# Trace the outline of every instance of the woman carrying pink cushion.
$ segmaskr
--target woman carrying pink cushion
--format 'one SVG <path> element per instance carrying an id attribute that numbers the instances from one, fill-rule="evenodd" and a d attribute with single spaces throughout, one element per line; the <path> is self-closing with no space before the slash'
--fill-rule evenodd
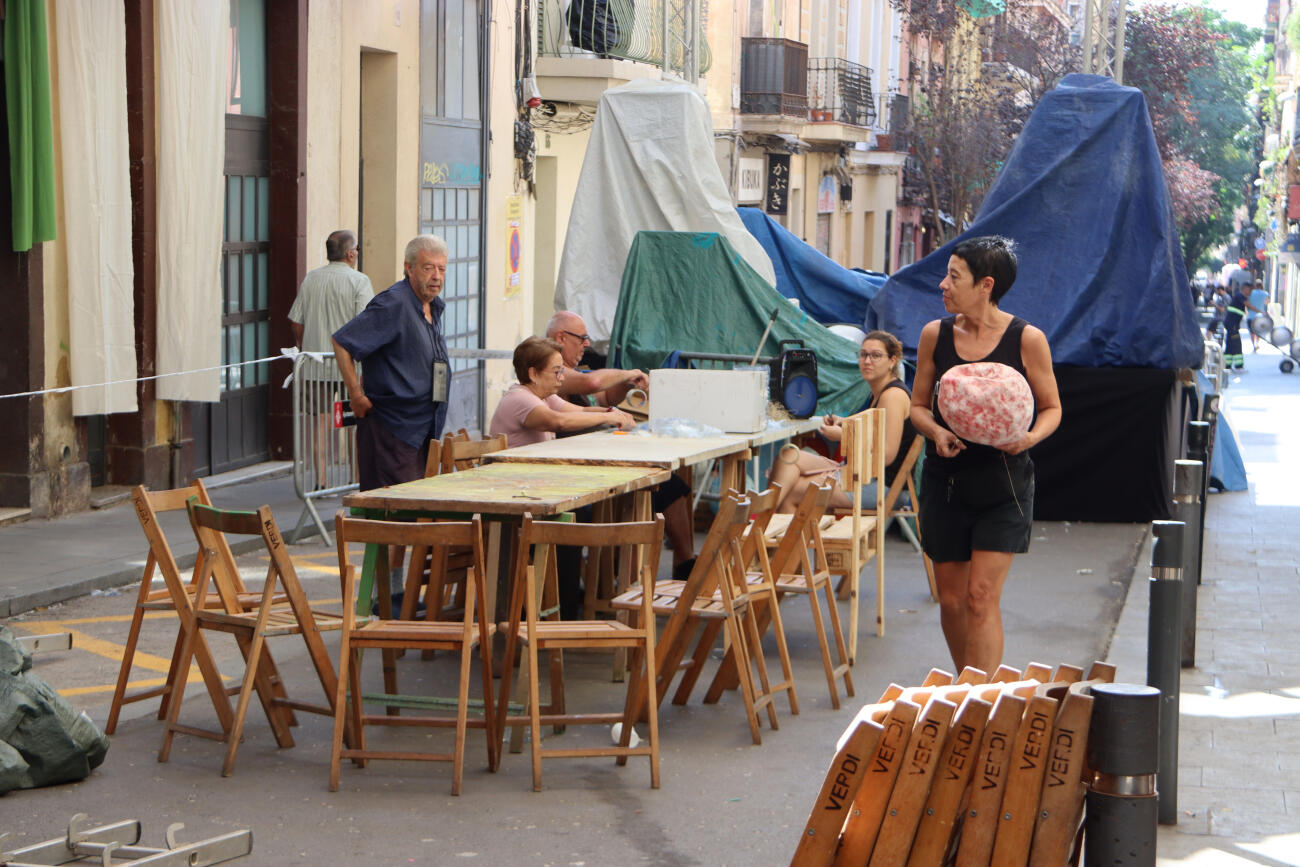
<path id="1" fill-rule="evenodd" d="M 1001 662 L 1004 642 L 999 598 L 1014 555 L 1028 550 L 1033 511 L 1034 471 L 1027 450 L 1056 431 L 1062 412 L 1047 339 L 1041 330 L 998 308 L 999 302 L 1016 280 L 1017 265 L 1013 241 L 999 236 L 966 239 L 954 248 L 941 287 L 945 309 L 955 315 L 928 323 L 921 332 L 910 414 L 917 432 L 929 439 L 919 495 L 922 544 L 933 562 L 940 597 L 942 629 L 957 670 L 969 665 L 992 673 Z M 959 439 L 935 404 L 936 384 L 950 369 L 973 362 L 1000 363 L 1018 372 L 1030 385 L 1037 417 L 1024 435 L 997 448 Z"/>

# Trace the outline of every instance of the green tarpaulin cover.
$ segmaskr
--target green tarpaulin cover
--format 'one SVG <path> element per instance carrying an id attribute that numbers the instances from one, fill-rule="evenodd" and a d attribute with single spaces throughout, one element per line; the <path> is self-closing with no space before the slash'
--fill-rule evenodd
<path id="1" fill-rule="evenodd" d="M 761 355 L 777 355 L 781 339 L 799 339 L 817 354 L 819 413 L 847 414 L 858 411 L 870 399 L 870 390 L 858 370 L 855 346 L 803 313 L 758 275 L 720 234 L 642 231 L 636 235 L 626 262 L 610 345 L 610 363 L 625 368 L 660 368 L 671 351 L 753 355 L 774 308 L 781 311 L 762 348 Z"/>
<path id="2" fill-rule="evenodd" d="M 5 4 L 4 35 L 4 72 L 10 158 L 13 250 L 28 251 L 34 244 L 56 238 L 56 204 L 53 174 L 53 145 L 49 75 L 44 2 L 40 0 L 10 0 Z"/>

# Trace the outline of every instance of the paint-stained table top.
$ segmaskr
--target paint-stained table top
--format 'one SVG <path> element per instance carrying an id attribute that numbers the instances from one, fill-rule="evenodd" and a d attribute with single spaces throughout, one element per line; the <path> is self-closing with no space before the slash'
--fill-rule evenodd
<path id="1" fill-rule="evenodd" d="M 525 463 L 512 461 L 495 463 L 378 489 L 348 494 L 342 499 L 345 507 L 387 511 L 474 513 L 514 516 L 529 512 L 536 516 L 555 515 L 615 496 L 660 484 L 670 476 L 668 470 L 647 466 L 607 465 L 579 465 L 555 463 Z"/>
<path id="2" fill-rule="evenodd" d="M 748 449 L 752 435 L 734 434 L 696 438 L 676 437 L 600 431 L 570 437 L 560 438 L 504 450 L 485 456 L 485 460 L 493 462 L 546 462 L 573 465 L 638 465 L 675 469 L 742 452 Z"/>

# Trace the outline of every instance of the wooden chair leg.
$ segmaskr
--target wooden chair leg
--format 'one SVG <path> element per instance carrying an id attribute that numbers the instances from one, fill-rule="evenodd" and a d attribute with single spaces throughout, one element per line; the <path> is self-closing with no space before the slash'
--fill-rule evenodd
<path id="1" fill-rule="evenodd" d="M 819 648 L 827 681 L 832 708 L 837 710 L 841 707 L 828 640 L 826 636 L 826 624 L 818 600 L 816 586 L 813 586 L 807 595 L 810 601 L 812 615 Z M 833 611 L 836 605 L 835 595 L 828 583 L 826 587 L 826 593 L 829 605 Z"/>
<path id="2" fill-rule="evenodd" d="M 536 637 L 531 635 L 527 648 L 527 661 L 529 677 L 528 689 L 529 723 L 531 742 L 532 775 L 534 791 L 542 791 L 541 773 L 542 775 L 541 760 L 542 738 L 541 734 L 540 711 L 538 652 Z"/>
<path id="3" fill-rule="evenodd" d="M 165 764 L 168 760 L 183 699 L 185 684 L 183 680 L 176 684 L 169 701 L 163 735 L 158 754 L 158 761 Z M 196 636 L 199 631 L 197 625 L 185 630 L 180 657 L 180 670 L 187 670 L 194 651 Z"/>
<path id="4" fill-rule="evenodd" d="M 463 771 L 467 726 L 468 690 L 472 653 L 472 648 L 467 644 L 462 644 L 460 656 L 460 672 L 454 748 L 453 770 L 451 792 L 452 796 L 459 796 Z M 485 712 L 486 703 L 490 699 L 485 699 Z"/>
<path id="5" fill-rule="evenodd" d="M 247 711 L 254 689 L 262 698 L 262 690 L 257 688 L 256 683 L 259 677 L 261 657 L 265 641 L 261 635 L 253 636 L 245 672 L 231 730 L 227 736 L 226 751 L 222 769 L 222 777 L 231 776 Z M 272 723 L 274 727 L 274 714 L 271 714 Z"/>
<path id="6" fill-rule="evenodd" d="M 756 708 L 751 665 L 744 638 L 733 619 L 727 618 L 725 630 L 730 645 L 735 648 L 740 688 L 753 742 L 756 745 L 761 745 L 760 719 Z"/>
<path id="7" fill-rule="evenodd" d="M 341 773 L 341 757 L 344 723 L 348 708 L 347 693 L 351 672 L 350 658 L 353 651 L 345 639 L 340 653 L 339 672 L 334 706 L 329 779 L 329 791 L 334 792 L 338 791 Z M 355 697 L 359 701 L 359 695 Z"/>
<path id="8" fill-rule="evenodd" d="M 366 748 L 364 722 L 364 704 L 362 694 L 361 669 L 363 654 L 362 650 L 355 650 L 349 675 L 349 689 L 353 698 L 348 705 L 348 710 L 351 720 L 351 729 L 354 734 L 354 748 L 363 752 Z M 369 761 L 363 757 L 353 759 L 355 765 L 360 768 L 365 768 Z"/>
<path id="9" fill-rule="evenodd" d="M 846 644 L 837 605 L 827 585 L 825 589 L 828 608 L 829 620 L 835 642 L 839 663 L 838 668 L 843 671 L 846 695 L 852 698 L 855 694 L 851 676 L 852 656 L 851 644 Z M 816 591 L 814 587 L 813 596 L 815 601 Z"/>
<path id="10" fill-rule="evenodd" d="M 130 625 L 117 680 L 110 706 L 109 716 L 104 730 L 106 735 L 114 735 L 119 715 L 123 702 L 143 619 L 144 610 L 140 607 L 143 602 L 142 598 L 137 601 Z M 176 652 L 179 651 L 180 637 L 178 632 L 177 646 L 174 650 L 171 668 L 168 673 L 167 684 L 175 684 L 174 675 L 176 667 Z M 160 719 L 165 715 L 167 695 L 164 691 L 159 709 Z M 142 582 L 140 596 L 145 598 L 148 587 Z"/>
<path id="11" fill-rule="evenodd" d="M 760 700 L 766 704 L 771 729 L 775 731 L 779 726 L 764 654 L 761 644 L 761 640 L 753 618 L 753 611 L 752 607 L 740 615 L 744 623 L 739 624 L 738 634 L 743 628 L 745 634 L 744 639 L 751 650 L 750 655 L 757 667 L 759 676 L 759 684 L 762 689 L 761 694 L 756 693 L 756 700 Z"/>
<path id="12" fill-rule="evenodd" d="M 711 620 L 702 627 L 690 665 L 683 674 L 673 698 L 673 704 L 680 705 L 686 704 L 721 630 L 723 630 L 724 620 Z M 734 645 L 730 645 L 727 653 L 734 653 Z"/>

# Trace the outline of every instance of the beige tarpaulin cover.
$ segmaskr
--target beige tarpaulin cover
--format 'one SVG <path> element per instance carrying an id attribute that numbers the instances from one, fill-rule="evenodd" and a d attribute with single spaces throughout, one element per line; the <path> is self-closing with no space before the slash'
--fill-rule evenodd
<path id="1" fill-rule="evenodd" d="M 739 255 L 773 287 L 776 279 L 770 258 L 740 220 L 715 157 L 710 109 L 692 85 L 644 80 L 608 90 L 601 96 L 573 203 L 555 291 L 555 307 L 579 313 L 596 342 L 607 341 L 612 331 L 626 257 L 639 230 L 719 233 L 725 236 Z"/>
<path id="2" fill-rule="evenodd" d="M 221 288 L 219 272 L 224 214 L 225 81 L 229 36 L 229 8 L 226 0 L 205 0 L 201 2 L 162 2 L 157 4 L 158 156 L 158 276 L 157 373 L 162 374 L 218 367 L 221 362 Z M 216 401 L 220 398 L 218 370 L 159 378 L 156 396 L 167 400 Z"/>
<path id="3" fill-rule="evenodd" d="M 63 239 L 67 257 L 70 377 L 73 386 L 115 382 L 119 384 L 72 391 L 74 416 L 136 411 L 136 363 L 133 304 L 132 218 L 129 167 L 125 59 L 126 55 L 124 5 L 118 0 L 80 0 L 53 7 L 59 99 L 59 148 L 62 178 Z"/>

